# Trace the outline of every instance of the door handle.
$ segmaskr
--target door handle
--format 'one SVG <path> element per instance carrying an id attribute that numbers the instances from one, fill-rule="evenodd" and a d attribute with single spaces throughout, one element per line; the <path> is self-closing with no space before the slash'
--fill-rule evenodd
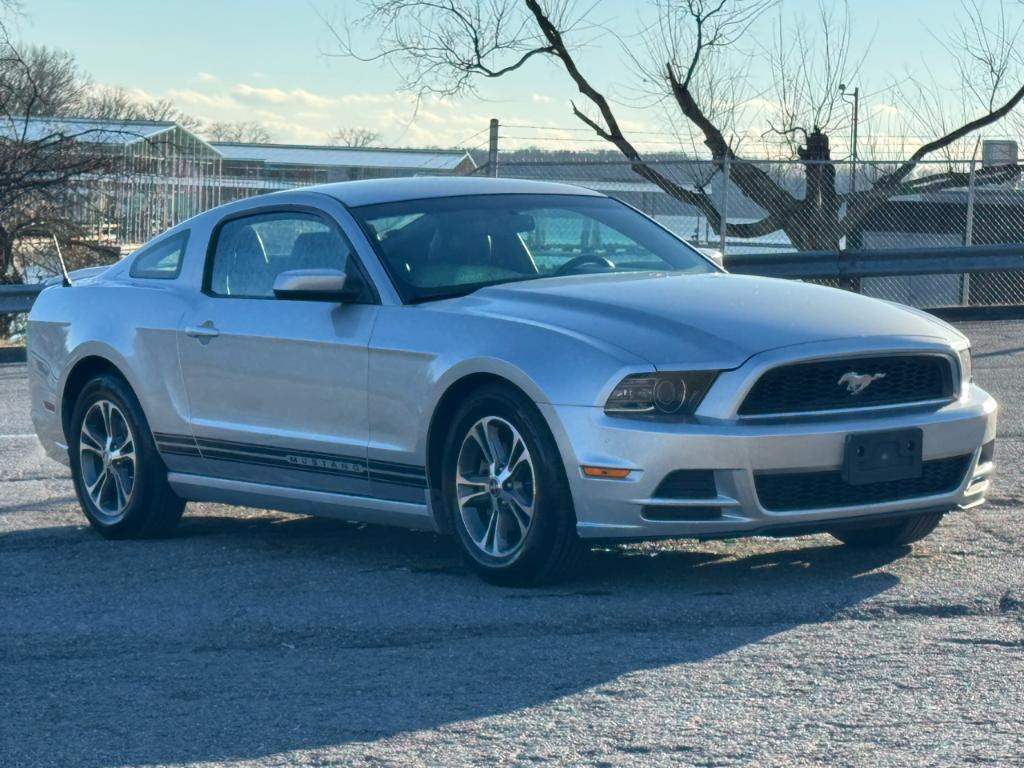
<path id="1" fill-rule="evenodd" d="M 201 341 L 205 341 L 215 337 L 219 336 L 219 331 L 213 325 L 212 321 L 206 321 L 198 326 L 189 326 L 184 329 L 187 336 L 198 339 Z"/>

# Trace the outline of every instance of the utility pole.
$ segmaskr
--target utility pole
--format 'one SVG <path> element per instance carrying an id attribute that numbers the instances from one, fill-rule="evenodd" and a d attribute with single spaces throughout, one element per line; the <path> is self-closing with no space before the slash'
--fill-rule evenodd
<path id="1" fill-rule="evenodd" d="M 966 223 L 964 237 L 964 246 L 969 247 L 973 245 L 974 214 L 975 210 L 976 188 L 977 145 L 970 164 L 966 218 Z M 970 283 L 971 275 L 968 271 L 962 275 L 961 288 L 961 303 L 965 306 L 969 304 L 970 294 Z"/>
<path id="2" fill-rule="evenodd" d="M 845 209 L 848 216 L 857 191 L 857 168 L 859 105 L 859 86 L 853 89 L 852 98 L 852 118 L 850 155 L 851 159 L 849 192 Z M 841 282 L 846 283 L 840 286 L 858 293 L 861 292 L 860 278 L 848 278 Z M 846 84 L 840 84 L 839 91 L 842 98 L 846 101 Z M 842 241 L 843 251 L 847 248 L 845 235 Z"/>
<path id="3" fill-rule="evenodd" d="M 487 175 L 491 177 L 497 177 L 498 165 L 499 120 L 495 118 L 491 118 L 489 126 L 489 139 L 488 150 Z"/>
<path id="4" fill-rule="evenodd" d="M 851 168 L 850 191 L 851 197 L 856 194 L 857 182 L 858 138 L 859 106 L 859 87 L 855 87 L 852 96 L 852 119 L 851 142 Z M 838 88 L 843 99 L 846 100 L 845 94 L 846 90 L 845 84 L 841 84 Z"/>
<path id="5" fill-rule="evenodd" d="M 720 236 L 719 249 L 724 260 L 727 243 L 728 196 L 730 180 L 730 156 L 727 151 L 722 162 L 722 191 L 720 209 Z"/>

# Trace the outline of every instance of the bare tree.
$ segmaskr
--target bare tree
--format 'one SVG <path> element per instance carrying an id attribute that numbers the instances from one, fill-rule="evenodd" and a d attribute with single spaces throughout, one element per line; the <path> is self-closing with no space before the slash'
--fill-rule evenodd
<path id="1" fill-rule="evenodd" d="M 748 223 L 725 222 L 707 185 L 682 184 L 645 159 L 620 122 L 614 104 L 581 67 L 577 54 L 595 31 L 570 0 L 362 0 L 366 11 L 354 26 L 372 30 L 380 43 L 371 52 L 357 51 L 347 30 L 331 27 L 342 56 L 390 63 L 403 75 L 405 88 L 421 96 L 428 94 L 450 96 L 474 93 L 478 81 L 508 76 L 539 58 L 557 63 L 581 95 L 571 106 L 573 116 L 623 154 L 633 171 L 673 197 L 702 211 L 714 229 L 736 237 L 754 237 L 782 230 L 799 249 L 836 249 L 844 236 L 856 231 L 873 210 L 894 196 L 923 189 L 946 188 L 964 183 L 962 174 L 919 174 L 921 161 L 1005 118 L 1024 98 L 1024 82 L 1004 80 L 1000 94 L 978 112 L 946 126 L 930 125 L 935 137 L 919 143 L 906 161 L 876 176 L 873 186 L 853 194 L 838 191 L 828 131 L 840 126 L 838 85 L 858 69 L 858 58 L 850 55 L 848 23 L 819 7 L 820 37 L 812 40 L 801 28 L 790 37 L 780 25 L 775 55 L 768 63 L 785 75 L 766 133 L 784 136 L 804 169 L 803 196 L 740 153 L 739 138 L 729 121 L 744 104 L 737 101 L 736 67 L 723 79 L 723 62 L 736 55 L 749 55 L 748 35 L 752 25 L 777 3 L 773 0 L 654 0 L 656 23 L 641 33 L 651 39 L 639 68 L 664 104 L 670 105 L 678 125 L 693 133 L 719 167 L 729 166 L 731 183 L 765 213 L 761 219 Z M 964 10 L 978 24 L 966 27 L 960 50 L 966 59 L 974 55 L 972 44 L 988 26 L 973 0 Z M 1011 178 L 1018 169 L 997 169 L 979 174 L 980 183 Z M 1016 33 L 992 39 L 992 46 L 1001 53 L 1018 47 Z"/>
<path id="2" fill-rule="evenodd" d="M 183 128 L 192 132 L 198 132 L 202 130 L 202 121 L 179 110 L 171 100 L 165 98 L 151 101 L 141 101 L 137 104 L 136 112 L 139 119 L 166 122 L 174 122 Z"/>
<path id="3" fill-rule="evenodd" d="M 336 129 L 329 137 L 328 143 L 333 145 L 357 148 L 362 148 L 372 146 L 378 144 L 382 137 L 379 132 L 369 129 L 358 127 L 342 127 Z"/>
<path id="4" fill-rule="evenodd" d="M 40 72 L 38 49 L 29 49 L 27 56 L 5 38 L 5 30 L 0 29 L 0 282 L 19 282 L 22 276 L 15 258 L 16 246 L 21 239 L 45 233 L 59 237 L 66 246 L 99 247 L 69 214 L 78 200 L 81 186 L 113 172 L 117 162 L 116 154 L 97 151 L 95 145 L 97 128 L 71 128 L 56 115 L 55 93 L 73 94 L 78 91 L 70 87 L 60 91 L 51 88 L 51 80 L 43 79 L 41 85 L 35 82 L 35 73 Z"/>
<path id="5" fill-rule="evenodd" d="M 810 23 L 800 18 L 792 26 L 794 33 L 788 34 L 788 22 L 780 13 L 775 24 L 772 44 L 766 54 L 771 74 L 770 103 L 765 116 L 769 134 L 783 138 L 791 155 L 795 156 L 814 129 L 830 134 L 850 128 L 850 110 L 843 100 L 845 84 L 857 81 L 870 48 L 866 46 L 857 57 L 852 53 L 852 29 L 848 4 L 844 3 L 838 15 L 834 6 L 826 6 L 824 0 L 819 0 L 816 19 Z"/>
<path id="6" fill-rule="evenodd" d="M 1021 47 L 1024 19 L 1013 19 L 1007 5 L 1000 2 L 994 12 L 980 0 L 960 0 L 960 23 L 952 33 L 938 40 L 951 54 L 958 81 L 938 82 L 933 78 L 909 78 L 898 94 L 905 132 L 920 135 L 932 128 L 947 134 L 978 113 L 994 111 L 1009 98 L 1024 79 L 1024 58 Z M 980 140 L 976 134 L 965 134 L 936 153 L 951 163 L 975 156 Z M 1009 126 L 1021 126 L 1021 111 L 1017 110 L 1008 116 Z"/>
<path id="7" fill-rule="evenodd" d="M 104 196 L 95 192 L 103 185 L 132 173 L 120 149 L 122 140 L 145 140 L 128 121 L 136 118 L 181 119 L 169 102 L 135 102 L 121 89 L 95 89 L 68 53 L 37 46 L 18 46 L 9 37 L 10 10 L 18 5 L 7 0 L 0 0 L 0 283 L 20 282 L 33 259 L 52 258 L 51 240 L 56 237 L 69 263 L 74 267 L 112 260 L 118 253 L 101 237 L 100 227 L 90 228 L 84 221 L 101 221 L 108 212 Z M 106 123 L 91 123 L 76 119 L 90 114 L 106 118 Z M 7 333 L 10 317 L 0 317 L 0 335 Z"/>
<path id="8" fill-rule="evenodd" d="M 140 119 L 140 106 L 136 99 L 121 87 L 108 87 L 91 88 L 85 97 L 79 110 L 77 116 L 113 121 L 124 121 Z"/>
<path id="9" fill-rule="evenodd" d="M 27 46 L 15 57 L 6 54 L 0 58 L 0 76 L 3 80 L 5 91 L 5 108 L 14 113 L 30 113 L 41 116 L 70 115 L 81 111 L 88 87 L 88 79 L 69 52 L 42 46 Z M 2 30 L 5 47 L 11 45 L 6 39 L 6 30 Z"/>
<path id="10" fill-rule="evenodd" d="M 206 137 L 213 141 L 217 141 L 241 143 L 270 143 L 272 138 L 268 130 L 258 122 L 250 121 L 238 121 L 236 122 L 215 122 L 208 125 L 204 130 Z"/>

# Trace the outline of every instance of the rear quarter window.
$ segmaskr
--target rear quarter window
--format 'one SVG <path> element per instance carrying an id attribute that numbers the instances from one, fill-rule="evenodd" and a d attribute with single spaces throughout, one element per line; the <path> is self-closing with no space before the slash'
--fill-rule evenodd
<path id="1" fill-rule="evenodd" d="M 131 277 L 149 279 L 173 279 L 179 275 L 188 238 L 188 232 L 182 232 L 145 249 L 134 259 L 129 273 Z"/>

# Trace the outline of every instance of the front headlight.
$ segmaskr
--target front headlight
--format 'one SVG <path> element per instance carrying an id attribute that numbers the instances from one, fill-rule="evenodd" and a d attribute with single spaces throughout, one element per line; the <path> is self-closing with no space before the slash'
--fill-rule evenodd
<path id="1" fill-rule="evenodd" d="M 691 371 L 642 374 L 634 374 L 626 377 L 614 388 L 605 405 L 605 412 L 611 414 L 643 414 L 688 415 L 693 413 L 704 397 L 717 375 L 718 371 Z"/>
<path id="2" fill-rule="evenodd" d="M 958 352 L 961 375 L 961 391 L 963 392 L 973 381 L 972 361 L 971 348 L 968 347 Z"/>

